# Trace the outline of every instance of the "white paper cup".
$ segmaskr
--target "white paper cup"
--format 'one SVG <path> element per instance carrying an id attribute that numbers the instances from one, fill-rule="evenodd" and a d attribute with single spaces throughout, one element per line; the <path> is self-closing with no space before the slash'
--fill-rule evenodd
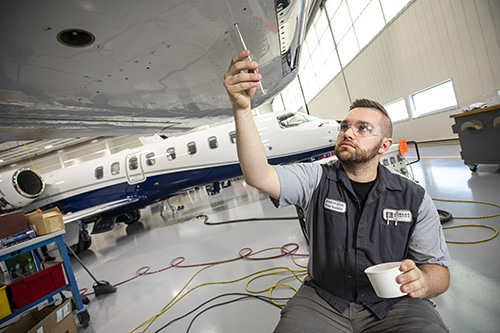
<path id="1" fill-rule="evenodd" d="M 402 286 L 396 281 L 396 277 L 402 273 L 399 269 L 401 262 L 389 262 L 372 266 L 365 269 L 364 271 L 367 275 L 378 297 L 383 298 L 393 298 L 400 297 L 406 295 L 406 293 L 401 292 L 400 287 Z"/>

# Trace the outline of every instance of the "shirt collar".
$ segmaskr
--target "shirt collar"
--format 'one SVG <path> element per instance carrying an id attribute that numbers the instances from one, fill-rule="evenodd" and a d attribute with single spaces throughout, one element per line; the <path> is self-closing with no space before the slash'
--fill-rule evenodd
<path id="1" fill-rule="evenodd" d="M 377 173 L 378 174 L 377 179 L 378 186 L 377 187 L 386 189 L 387 190 L 397 190 L 401 191 L 402 189 L 400 182 L 396 179 L 394 173 L 386 167 L 379 163 Z M 337 181 L 341 180 L 345 184 L 349 184 L 350 181 L 347 175 L 343 169 L 341 164 L 339 160 L 334 162 L 327 165 L 333 172 L 328 172 L 327 176 L 328 180 Z"/>

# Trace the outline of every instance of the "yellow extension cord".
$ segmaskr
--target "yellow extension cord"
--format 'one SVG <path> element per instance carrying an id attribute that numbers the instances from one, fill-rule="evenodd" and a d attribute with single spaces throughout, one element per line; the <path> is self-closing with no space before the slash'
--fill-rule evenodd
<path id="1" fill-rule="evenodd" d="M 140 332 L 145 332 L 153 323 L 158 317 L 164 313 L 185 296 L 196 289 L 206 285 L 227 284 L 241 281 L 247 278 L 252 277 L 246 284 L 245 289 L 249 292 L 254 294 L 269 291 L 269 297 L 273 303 L 280 306 L 286 305 L 277 303 L 272 298 L 272 293 L 275 288 L 280 287 L 287 287 L 292 289 L 297 292 L 296 288 L 287 284 L 282 284 L 283 281 L 294 277 L 302 283 L 304 281 L 299 277 L 307 274 L 306 266 L 299 265 L 295 260 L 291 254 L 293 262 L 299 267 L 304 269 L 295 270 L 281 266 L 269 268 L 255 272 L 233 280 L 225 281 L 216 281 L 203 283 L 193 287 L 182 294 L 182 293 L 198 274 L 205 270 L 215 266 L 244 259 L 245 257 L 236 258 L 207 266 L 197 271 L 182 288 L 176 296 L 159 312 L 141 323 L 130 331 L 129 333 L 131 333 L 137 330 L 142 326 L 146 324 L 148 325 Z M 250 290 L 249 285 L 251 282 L 263 277 L 287 272 L 291 272 L 291 275 L 281 279 L 273 285 L 262 290 Z M 251 254 L 251 256 L 270 250 L 277 249 L 282 249 L 274 247 L 262 250 Z M 272 272 L 272 271 L 277 270 L 279 271 Z"/>
<path id="2" fill-rule="evenodd" d="M 443 227 L 443 230 L 448 229 L 460 228 L 465 227 L 479 227 L 486 228 L 490 229 L 494 231 L 494 235 L 485 239 L 474 241 L 446 241 L 447 243 L 458 244 L 474 244 L 488 241 L 494 238 L 498 235 L 498 231 L 493 227 L 487 225 L 481 224 L 462 224 L 464 225 L 459 225 Z M 492 203 L 480 201 L 459 200 L 455 200 L 441 199 L 431 198 L 435 201 L 448 202 L 471 203 L 490 205 L 495 207 L 500 208 L 500 205 Z M 479 219 L 490 218 L 500 216 L 500 212 L 496 214 L 476 217 L 452 217 L 452 219 Z M 404 159 L 410 168 L 411 172 L 411 179 L 414 180 L 413 170 L 408 160 Z"/>
<path id="3" fill-rule="evenodd" d="M 443 230 L 448 229 L 460 228 L 465 227 L 477 227 L 486 228 L 490 229 L 494 231 L 494 235 L 485 239 L 473 241 L 451 241 L 447 240 L 446 243 L 461 244 L 474 244 L 488 241 L 494 238 L 498 235 L 498 231 L 493 227 L 487 225 L 481 224 L 463 224 L 459 225 L 443 227 Z M 434 201 L 448 202 L 469 203 L 481 204 L 490 205 L 495 207 L 500 208 L 500 205 L 492 203 L 480 201 L 463 200 L 459 200 L 439 199 L 433 198 Z M 496 214 L 483 216 L 473 217 L 451 217 L 454 219 L 479 219 L 490 218 L 500 216 L 500 212 Z"/>

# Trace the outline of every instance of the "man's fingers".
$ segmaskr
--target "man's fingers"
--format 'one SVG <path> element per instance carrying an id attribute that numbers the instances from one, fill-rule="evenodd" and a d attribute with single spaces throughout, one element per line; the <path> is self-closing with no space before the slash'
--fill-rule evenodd
<path id="1" fill-rule="evenodd" d="M 409 259 L 404 259 L 406 260 L 403 260 L 400 266 L 400 270 L 404 272 L 415 268 L 416 266 L 415 262 L 414 261 Z"/>
<path id="2" fill-rule="evenodd" d="M 422 281 L 423 280 L 417 280 L 410 283 L 405 284 L 400 287 L 401 291 L 407 293 L 410 297 L 415 298 L 422 298 L 425 294 L 426 290 L 425 286 Z"/>
<path id="3" fill-rule="evenodd" d="M 230 67 L 224 75 L 224 85 L 233 103 L 233 107 L 242 108 L 246 108 L 250 106 L 250 101 L 254 94 L 261 79 L 261 75 L 257 73 L 258 64 L 254 61 L 246 60 L 250 54 L 248 50 L 243 50 L 237 54 L 232 58 Z"/>
<path id="4" fill-rule="evenodd" d="M 233 57 L 231 61 L 231 65 L 235 63 L 245 59 L 246 58 L 247 58 L 250 53 L 249 50 L 242 50 L 234 56 Z"/>
<path id="5" fill-rule="evenodd" d="M 415 298 L 421 298 L 425 293 L 425 288 L 426 286 L 423 279 L 423 275 L 421 270 L 417 266 L 414 261 L 407 259 L 401 263 L 400 269 L 403 273 L 397 277 L 397 282 L 402 284 L 401 291 L 408 293 L 409 296 Z"/>
<path id="6" fill-rule="evenodd" d="M 228 85 L 232 85 L 244 82 L 257 82 L 261 79 L 261 75 L 257 73 L 249 73 L 241 72 L 241 73 L 234 75 L 225 75 L 225 83 Z"/>
<path id="7" fill-rule="evenodd" d="M 258 64 L 254 61 L 239 61 L 237 62 L 232 64 L 226 73 L 226 75 L 231 76 L 233 76 L 245 71 L 247 71 L 250 73 L 256 72 L 258 67 Z"/>
<path id="8" fill-rule="evenodd" d="M 249 92 L 249 90 L 254 89 L 258 86 L 258 82 L 254 82 L 252 81 L 250 82 L 242 82 L 232 85 L 226 85 L 226 88 L 230 94 L 231 95 L 238 95 L 242 93 Z"/>

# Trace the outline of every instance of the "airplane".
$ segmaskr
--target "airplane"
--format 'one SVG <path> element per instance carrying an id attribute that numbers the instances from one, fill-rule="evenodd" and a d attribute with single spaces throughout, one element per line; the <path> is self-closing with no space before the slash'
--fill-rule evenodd
<path id="1" fill-rule="evenodd" d="M 162 129 L 170 133 L 184 132 L 205 124 L 223 121 L 232 116 L 230 102 L 222 85 L 223 77 L 233 55 L 244 48 L 235 28 L 236 23 L 254 61 L 259 61 L 264 91 L 258 90 L 253 101 L 255 107 L 267 102 L 294 79 L 298 70 L 298 61 L 304 36 L 322 1 L 290 0 L 161 0 L 139 1 L 109 0 L 102 1 L 86 0 L 65 1 L 9 0 L 3 2 L 0 14 L 0 126 L 0 142 L 154 133 Z"/>
<path id="2" fill-rule="evenodd" d="M 92 234 L 112 230 L 117 221 L 132 224 L 140 219 L 139 209 L 181 193 L 196 186 L 201 186 L 239 177 L 242 173 L 238 162 L 235 143 L 236 137 L 234 122 L 227 122 L 182 135 L 163 138 L 156 135 L 158 142 L 146 144 L 139 148 L 129 149 L 70 167 L 49 172 L 42 175 L 30 169 L 10 170 L 0 174 L 0 207 L 4 210 L 23 209 L 26 213 L 39 208 L 44 210 L 56 207 L 62 212 L 66 228 L 65 241 L 77 254 L 91 247 L 91 239 L 86 229 L 93 222 Z M 334 120 L 323 120 L 303 113 L 282 111 L 266 113 L 254 117 L 270 164 L 286 164 L 328 154 L 333 151 L 339 128 L 338 122 Z"/>

